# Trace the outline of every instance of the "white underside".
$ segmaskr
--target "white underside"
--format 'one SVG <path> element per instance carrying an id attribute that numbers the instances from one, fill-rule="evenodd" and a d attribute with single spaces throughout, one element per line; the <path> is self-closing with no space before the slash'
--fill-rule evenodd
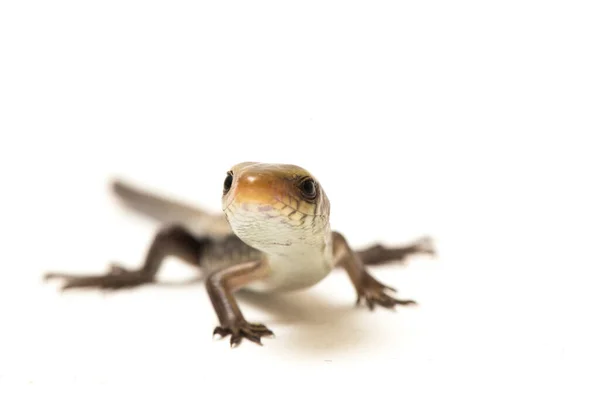
<path id="1" fill-rule="evenodd" d="M 264 252 L 270 272 L 268 277 L 252 283 L 245 287 L 249 290 L 263 292 L 291 291 L 309 287 L 317 283 L 327 276 L 332 271 L 332 264 L 330 232 L 327 220 L 320 218 L 303 221 L 291 219 L 286 215 L 282 215 L 282 211 L 271 207 L 261 207 L 254 205 L 239 205 L 235 207 L 231 206 L 226 210 L 230 223 L 235 234 L 251 246 Z M 292 211 L 291 207 L 288 212 Z"/>
<path id="2" fill-rule="evenodd" d="M 298 290 L 310 287 L 325 278 L 332 271 L 332 264 L 323 255 L 317 254 L 295 254 L 292 256 L 270 256 L 268 259 L 271 272 L 268 277 L 250 284 L 247 288 L 252 291 L 263 292 L 278 292 Z"/>

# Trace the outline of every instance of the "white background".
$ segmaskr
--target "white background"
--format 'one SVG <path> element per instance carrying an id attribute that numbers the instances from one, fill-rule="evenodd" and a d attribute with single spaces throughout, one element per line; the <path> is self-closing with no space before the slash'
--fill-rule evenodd
<path id="1" fill-rule="evenodd" d="M 388 396 L 404 398 L 599 398 L 600 353 L 598 319 L 600 200 L 598 193 L 600 106 L 600 13 L 592 1 L 414 2 L 120 2 L 4 1 L 0 6 L 0 383 L 0 398 L 124 398 L 129 395 L 172 394 L 177 398 Z M 404 268 L 380 268 L 373 273 L 421 305 L 392 312 L 354 307 L 354 291 L 341 270 L 306 292 L 270 299 L 239 299 L 248 320 L 266 323 L 278 335 L 260 347 L 248 342 L 233 351 L 226 342 L 210 339 L 217 321 L 202 284 L 183 287 L 149 287 L 109 295 L 75 292 L 60 295 L 55 284 L 44 284 L 40 278 L 46 270 L 98 273 L 113 259 L 133 266 L 141 261 L 157 226 L 129 213 L 111 198 L 107 184 L 114 175 L 217 211 L 225 170 L 239 161 L 292 162 L 312 171 L 325 187 L 332 203 L 332 225 L 359 247 L 377 240 L 401 244 L 428 233 L 436 239 L 438 258 L 415 257 Z M 160 279 L 180 280 L 196 273 L 184 264 L 170 259 Z"/>

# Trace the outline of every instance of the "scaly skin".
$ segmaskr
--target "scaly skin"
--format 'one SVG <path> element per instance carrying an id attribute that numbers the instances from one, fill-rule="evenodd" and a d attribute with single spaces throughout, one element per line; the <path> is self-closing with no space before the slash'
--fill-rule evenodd
<path id="1" fill-rule="evenodd" d="M 108 274 L 91 276 L 78 276 L 60 273 L 48 273 L 46 278 L 62 278 L 65 282 L 62 289 L 99 287 L 113 290 L 153 283 L 164 258 L 174 255 L 186 262 L 207 269 L 205 285 L 220 324 L 213 332 L 222 336 L 231 335 L 231 346 L 238 345 L 244 337 L 260 345 L 262 336 L 269 336 L 273 333 L 263 324 L 246 322 L 233 294 L 240 289 L 268 292 L 292 291 L 307 288 L 321 281 L 337 266 L 345 268 L 357 294 L 357 304 L 364 300 L 370 309 L 380 306 L 390 308 L 400 305 L 413 305 L 415 301 L 398 299 L 392 296 L 393 289 L 376 280 L 364 266 L 403 260 L 409 255 L 422 253 L 434 254 L 429 238 L 425 238 L 407 246 L 392 248 L 377 245 L 355 252 L 342 234 L 331 230 L 329 222 L 330 203 L 322 186 L 307 170 L 294 165 L 247 162 L 235 165 L 226 175 L 222 195 L 223 215 L 212 215 L 194 207 L 136 189 L 121 182 L 116 182 L 113 187 L 116 194 L 135 209 L 153 217 L 166 224 L 157 234 L 141 268 L 129 269 L 114 264 Z"/>

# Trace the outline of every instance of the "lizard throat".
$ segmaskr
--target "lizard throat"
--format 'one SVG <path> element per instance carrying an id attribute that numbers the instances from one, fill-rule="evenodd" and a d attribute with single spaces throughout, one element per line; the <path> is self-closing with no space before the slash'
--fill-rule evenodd
<path id="1" fill-rule="evenodd" d="M 293 208 L 286 205 L 280 206 L 275 206 L 260 204 L 240 204 L 232 202 L 225 210 L 228 221 L 235 234 L 248 245 L 269 254 L 280 256 L 292 253 L 305 253 L 322 252 L 324 248 L 325 238 L 329 231 L 328 219 L 324 216 L 304 214 Z"/>

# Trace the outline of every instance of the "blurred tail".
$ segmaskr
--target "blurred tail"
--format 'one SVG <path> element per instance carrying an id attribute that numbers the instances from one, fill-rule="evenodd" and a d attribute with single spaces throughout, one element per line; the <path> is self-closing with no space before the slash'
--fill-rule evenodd
<path id="1" fill-rule="evenodd" d="M 158 194 L 149 192 L 119 180 L 112 181 L 112 191 L 127 207 L 141 214 L 149 217 L 162 224 L 179 224 L 184 226 L 193 232 L 200 234 L 215 234 L 220 235 L 232 233 L 224 215 L 225 214 L 214 214 L 180 201 L 162 196 Z"/>

